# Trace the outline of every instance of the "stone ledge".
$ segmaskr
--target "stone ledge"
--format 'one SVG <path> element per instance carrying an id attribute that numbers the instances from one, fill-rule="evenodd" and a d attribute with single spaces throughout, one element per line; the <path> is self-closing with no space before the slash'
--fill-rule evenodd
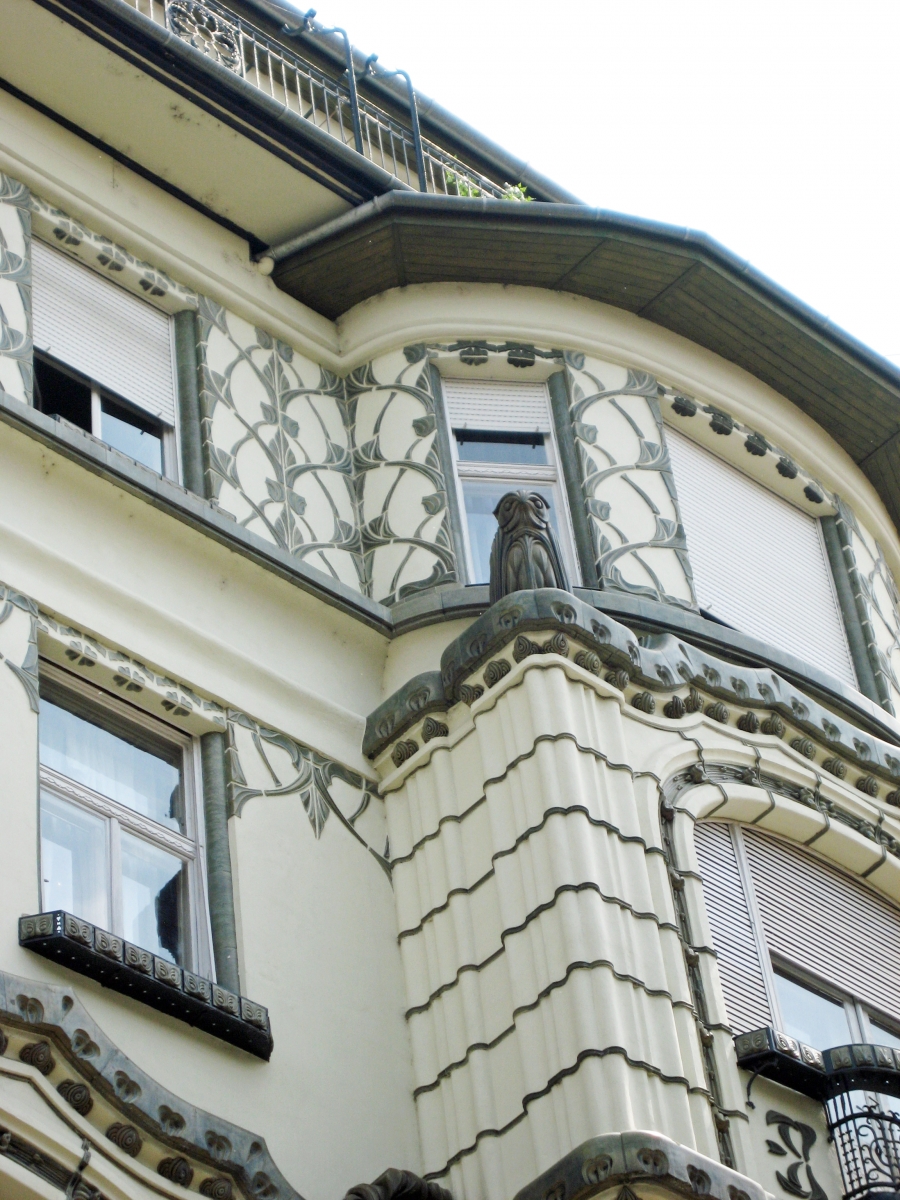
<path id="1" fill-rule="evenodd" d="M 267 1061 L 271 1056 L 273 1045 L 267 1010 L 262 1006 L 217 985 L 62 910 L 19 918 L 19 944 L 109 988 L 187 1023 Z"/>
<path id="2" fill-rule="evenodd" d="M 518 1192 L 514 1200 L 586 1200 L 609 1189 L 627 1184 L 644 1183 L 683 1196 L 705 1196 L 717 1200 L 769 1200 L 768 1193 L 756 1182 L 723 1165 L 654 1132 L 630 1131 L 624 1133 L 599 1136 L 583 1143 Z"/>

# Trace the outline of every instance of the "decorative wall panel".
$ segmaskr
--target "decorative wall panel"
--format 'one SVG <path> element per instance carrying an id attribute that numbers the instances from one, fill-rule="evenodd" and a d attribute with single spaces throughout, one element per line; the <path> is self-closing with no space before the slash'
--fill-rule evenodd
<path id="1" fill-rule="evenodd" d="M 31 236 L 30 197 L 28 188 L 0 172 L 0 389 L 18 400 L 30 403 L 32 390 L 30 241 Z"/>
<path id="2" fill-rule="evenodd" d="M 388 605 L 417 590 L 456 579 L 456 564 L 449 533 L 444 475 L 436 452 L 434 400 L 424 358 L 410 362 L 402 350 L 383 356 L 342 380 L 205 298 L 200 303 L 204 437 L 211 494 L 242 525 L 345 584 Z"/>
<path id="3" fill-rule="evenodd" d="M 586 509 L 592 536 L 598 577 L 603 588 L 628 592 L 688 607 L 694 603 L 690 570 L 664 436 L 655 379 L 649 374 L 568 352 L 570 415 L 582 472 Z"/>
<path id="4" fill-rule="evenodd" d="M 435 403 L 423 347 L 411 347 L 404 351 L 393 351 L 354 371 L 346 380 L 346 414 L 352 440 L 366 592 L 375 599 L 389 605 L 409 594 L 457 579 L 455 556 L 450 537 L 445 476 L 437 452 Z"/>
<path id="5" fill-rule="evenodd" d="M 205 298 L 200 300 L 201 390 L 209 494 L 243 526 L 331 577 L 359 591 L 366 591 L 360 534 L 357 527 L 351 439 L 344 421 L 344 383 L 261 330 Z"/>

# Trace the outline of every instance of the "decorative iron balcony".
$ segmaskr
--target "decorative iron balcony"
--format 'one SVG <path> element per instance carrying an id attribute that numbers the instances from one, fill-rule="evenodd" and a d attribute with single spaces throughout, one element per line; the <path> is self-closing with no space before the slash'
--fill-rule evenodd
<path id="1" fill-rule="evenodd" d="M 900 1115 L 888 1108 L 885 1097 L 846 1092 L 834 1096 L 826 1105 L 828 1127 L 836 1148 L 841 1169 L 844 1200 L 872 1200 L 876 1197 L 897 1197 L 900 1193 Z"/>
<path id="2" fill-rule="evenodd" d="M 759 1074 L 824 1103 L 828 1134 L 836 1149 L 843 1187 L 843 1200 L 900 1200 L 900 1115 L 892 1109 L 895 1097 L 900 1097 L 900 1050 L 880 1045 L 854 1044 L 818 1051 L 770 1027 L 764 1027 L 735 1037 L 735 1047 L 738 1065 L 752 1073 L 747 1087 L 748 1103 L 753 1082 Z M 824 1200 L 824 1194 L 810 1175 L 810 1190 L 793 1189 L 796 1170 L 787 1190 L 811 1200 Z M 801 1156 L 808 1165 L 808 1147 L 804 1144 Z M 770 1117 L 791 1120 L 773 1112 Z"/>
<path id="3" fill-rule="evenodd" d="M 425 188 L 421 189 L 414 133 L 369 101 L 353 96 L 349 87 L 331 77 L 215 0 L 125 0 L 130 6 L 182 39 L 344 144 L 359 149 L 354 124 L 353 100 L 357 103 L 362 152 L 366 158 L 414 188 L 447 195 L 480 196 L 515 200 L 524 198 L 523 190 L 514 184 L 499 185 L 428 140 L 421 138 Z"/>

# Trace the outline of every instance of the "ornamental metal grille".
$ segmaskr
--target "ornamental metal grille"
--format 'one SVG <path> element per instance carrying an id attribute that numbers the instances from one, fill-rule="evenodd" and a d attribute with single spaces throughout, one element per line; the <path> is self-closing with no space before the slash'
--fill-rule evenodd
<path id="1" fill-rule="evenodd" d="M 842 1177 L 844 1200 L 881 1197 L 900 1192 L 900 1115 L 886 1107 L 889 1097 L 876 1097 L 862 1092 L 845 1092 L 834 1097 L 826 1103 L 828 1127 L 837 1152 Z"/>
<path id="2" fill-rule="evenodd" d="M 320 70 L 214 0 L 125 0 L 130 6 L 247 81 L 345 145 L 354 145 L 353 125 L 349 90 Z M 418 188 L 413 132 L 369 102 L 359 99 L 359 111 L 364 156 L 410 186 Z M 516 199 L 521 197 L 511 184 L 498 185 L 430 141 L 422 139 L 427 192 L 451 195 Z"/>

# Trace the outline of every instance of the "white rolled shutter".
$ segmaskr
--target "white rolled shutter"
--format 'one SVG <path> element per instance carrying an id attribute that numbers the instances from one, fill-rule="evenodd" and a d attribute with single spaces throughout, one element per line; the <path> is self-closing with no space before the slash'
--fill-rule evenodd
<path id="1" fill-rule="evenodd" d="M 818 521 L 674 430 L 667 428 L 666 434 L 699 606 L 728 624 L 772 644 L 833 675 L 854 688 L 858 687 Z"/>
<path id="2" fill-rule="evenodd" d="M 744 828 L 743 835 L 768 949 L 900 1021 L 900 910 L 871 888 L 800 848 L 754 829 Z"/>
<path id="3" fill-rule="evenodd" d="M 32 243 L 33 299 L 34 346 L 171 426 L 175 424 L 175 398 L 170 317 L 67 256 L 35 239 Z"/>
<path id="4" fill-rule="evenodd" d="M 695 845 L 703 882 L 703 890 L 729 1022 L 735 1034 L 772 1024 L 772 1020 L 758 947 L 738 865 L 730 828 L 727 824 L 700 822 L 695 827 Z"/>
<path id="5" fill-rule="evenodd" d="M 549 432 L 551 428 L 547 386 L 543 383 L 484 381 L 444 379 L 441 383 L 451 428 L 490 431 L 531 432 Z"/>

